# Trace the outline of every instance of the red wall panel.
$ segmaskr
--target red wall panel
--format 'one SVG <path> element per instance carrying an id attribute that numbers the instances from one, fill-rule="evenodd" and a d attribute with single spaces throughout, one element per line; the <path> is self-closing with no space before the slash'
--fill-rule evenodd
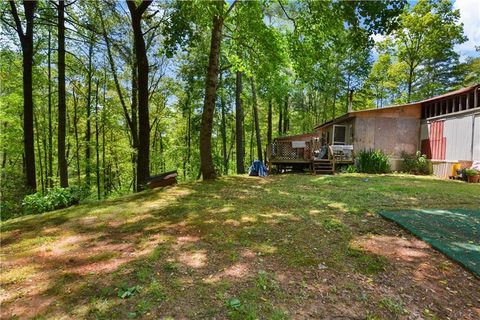
<path id="1" fill-rule="evenodd" d="M 444 136 L 444 121 L 435 121 L 430 123 L 429 128 L 429 139 L 424 139 L 421 143 L 422 153 L 427 155 L 427 158 L 431 159 L 440 160 L 445 160 L 446 148 L 446 139 Z"/>

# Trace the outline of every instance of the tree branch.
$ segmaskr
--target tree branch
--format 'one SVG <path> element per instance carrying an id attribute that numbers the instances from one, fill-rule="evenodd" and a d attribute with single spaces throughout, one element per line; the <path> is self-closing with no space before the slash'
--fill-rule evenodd
<path id="1" fill-rule="evenodd" d="M 295 25 L 294 26 L 295 31 L 297 28 L 295 19 L 291 18 L 286 11 L 285 8 L 282 3 L 281 0 L 278 0 L 278 2 L 281 7 L 281 8 L 288 20 L 293 21 L 291 22 Z"/>
<path id="2" fill-rule="evenodd" d="M 227 10 L 225 14 L 225 17 L 229 15 L 229 14 L 235 5 L 238 1 L 239 0 L 234 0 L 236 1 L 233 1 L 229 8 Z"/>
<path id="3" fill-rule="evenodd" d="M 10 7 L 10 11 L 14 19 L 16 26 L 16 30 L 20 38 L 20 40 L 23 44 L 25 36 L 19 17 L 16 7 L 15 2 L 12 0 L 10 2 L 9 0 Z"/>

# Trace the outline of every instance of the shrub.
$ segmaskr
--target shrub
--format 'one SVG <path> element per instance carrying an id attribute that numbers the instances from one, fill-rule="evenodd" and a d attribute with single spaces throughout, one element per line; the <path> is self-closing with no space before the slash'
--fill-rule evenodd
<path id="1" fill-rule="evenodd" d="M 464 170 L 466 176 L 475 176 L 479 174 L 479 171 L 476 170 L 472 168 L 468 168 Z"/>
<path id="2" fill-rule="evenodd" d="M 402 155 L 403 162 L 402 167 L 402 171 L 408 173 L 418 175 L 425 175 L 430 174 L 430 171 L 426 155 L 422 154 L 418 151 L 414 154 L 409 154 L 403 151 L 401 157 Z"/>
<path id="3" fill-rule="evenodd" d="M 54 210 L 67 207 L 78 203 L 82 199 L 86 197 L 85 191 L 80 188 L 76 187 L 61 188 L 57 187 L 50 190 L 45 194 L 38 192 L 34 194 L 28 195 L 23 199 L 22 204 L 24 214 L 36 214 Z"/>
<path id="4" fill-rule="evenodd" d="M 359 153 L 357 159 L 357 171 L 364 173 L 373 173 L 377 174 L 390 172 L 390 167 L 389 156 L 385 154 L 380 150 L 364 150 Z"/>

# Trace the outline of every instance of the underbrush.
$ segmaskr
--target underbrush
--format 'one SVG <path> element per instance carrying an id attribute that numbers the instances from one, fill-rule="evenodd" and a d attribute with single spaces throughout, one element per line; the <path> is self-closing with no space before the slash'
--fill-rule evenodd
<path id="1" fill-rule="evenodd" d="M 419 151 L 414 154 L 410 154 L 403 152 L 401 156 L 403 160 L 402 169 L 403 172 L 418 175 L 426 175 L 430 174 L 430 169 L 427 160 L 427 156 L 423 154 Z"/>
<path id="2" fill-rule="evenodd" d="M 80 200 L 85 198 L 88 194 L 83 188 L 76 187 L 61 188 L 57 187 L 50 190 L 45 194 L 38 192 L 25 197 L 22 202 L 23 214 L 36 214 L 68 207 L 75 204 L 78 204 Z"/>

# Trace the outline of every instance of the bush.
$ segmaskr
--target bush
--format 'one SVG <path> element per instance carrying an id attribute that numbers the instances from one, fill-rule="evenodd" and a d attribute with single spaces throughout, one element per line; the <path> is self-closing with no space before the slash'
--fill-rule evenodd
<path id="1" fill-rule="evenodd" d="M 403 162 L 402 169 L 403 172 L 418 175 L 425 175 L 430 174 L 430 171 L 426 155 L 422 154 L 418 151 L 414 154 L 410 154 L 403 152 L 402 155 Z"/>
<path id="2" fill-rule="evenodd" d="M 389 156 L 385 154 L 380 150 L 364 150 L 359 153 L 357 159 L 357 171 L 363 173 L 373 173 L 377 174 L 382 173 L 387 173 L 391 171 L 390 168 Z"/>
<path id="3" fill-rule="evenodd" d="M 86 197 L 85 191 L 80 188 L 76 187 L 61 188 L 57 187 L 50 190 L 45 194 L 38 192 L 34 194 L 28 195 L 23 199 L 22 204 L 24 214 L 36 214 L 54 210 L 67 207 L 78 203 L 82 199 Z"/>
<path id="4" fill-rule="evenodd" d="M 479 174 L 479 171 L 476 170 L 472 168 L 466 168 L 468 169 L 464 169 L 465 175 L 468 176 L 475 176 Z"/>

